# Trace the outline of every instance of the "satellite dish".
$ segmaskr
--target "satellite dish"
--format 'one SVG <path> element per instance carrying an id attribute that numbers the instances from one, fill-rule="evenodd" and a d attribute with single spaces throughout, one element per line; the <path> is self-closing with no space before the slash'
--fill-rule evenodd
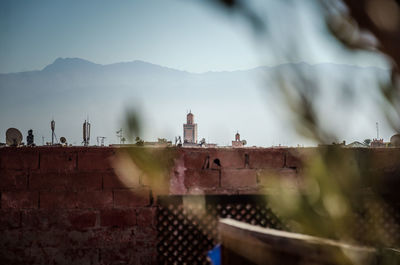
<path id="1" fill-rule="evenodd" d="M 247 141 L 246 140 L 242 140 L 242 144 L 245 145 L 247 144 Z"/>
<path id="2" fill-rule="evenodd" d="M 60 140 L 61 143 L 64 144 L 67 142 L 67 141 L 65 137 L 61 137 Z"/>
<path id="3" fill-rule="evenodd" d="M 18 129 L 14 128 L 9 128 L 6 132 L 6 144 L 9 146 L 19 146 L 21 143 L 23 138 L 21 133 Z"/>

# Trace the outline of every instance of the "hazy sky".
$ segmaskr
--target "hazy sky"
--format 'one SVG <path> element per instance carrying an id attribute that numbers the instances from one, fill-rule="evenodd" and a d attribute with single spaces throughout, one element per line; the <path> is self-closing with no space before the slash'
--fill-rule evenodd
<path id="1" fill-rule="evenodd" d="M 78 57 L 102 64 L 136 60 L 142 60 L 178 69 L 194 72 L 246 69 L 262 65 L 273 65 L 287 61 L 277 58 L 270 60 L 272 51 L 266 49 L 265 42 L 255 46 L 253 35 L 244 20 L 221 11 L 213 5 L 204 4 L 208 1 L 158 0 L 114 1 L 96 0 L 74 1 L 46 0 L 25 1 L 19 0 L 0 0 L 0 73 L 6 73 L 41 69 L 59 57 Z M 308 1 L 296 1 L 292 7 L 288 8 L 283 1 L 276 0 L 252 1 L 263 18 L 268 15 L 270 20 L 277 22 L 276 32 L 280 34 L 286 31 L 297 33 L 300 25 L 293 24 L 290 17 L 299 16 L 299 20 L 310 30 L 302 33 L 308 39 L 320 42 L 321 21 L 314 15 Z M 292 59 L 296 61 L 305 61 L 311 63 L 329 62 L 366 65 L 384 65 L 380 61 L 363 56 L 348 56 L 332 46 L 329 50 L 325 46 L 319 47 L 309 41 L 307 48 L 314 52 L 313 57 L 306 54 Z"/>
<path id="2" fill-rule="evenodd" d="M 176 0 L 166 1 L 141 0 L 137 1 L 74 1 L 40 0 L 36 1 L 2 0 L 0 4 L 0 30 L 1 34 L 0 51 L 0 72 L 11 72 L 41 69 L 59 57 L 81 57 L 97 63 L 104 64 L 138 59 L 189 71 L 224 70 L 253 67 L 258 64 L 250 39 L 242 37 L 244 29 L 232 23 L 228 16 L 221 16 L 221 13 L 208 6 L 203 6 L 193 1 L 180 1 Z"/>
<path id="3" fill-rule="evenodd" d="M 255 32 L 243 17 L 226 12 L 207 1 L 197 0 L 91 0 L 79 1 L 43 0 L 28 1 L 18 0 L 0 0 L 0 73 L 8 73 L 42 69 L 60 57 L 78 57 L 100 64 L 139 60 L 190 72 L 225 71 L 253 68 L 262 65 L 272 66 L 288 62 L 305 62 L 310 64 L 329 63 L 387 68 L 385 61 L 379 56 L 371 53 L 348 51 L 329 34 L 316 1 L 306 0 L 249 0 L 244 2 L 251 5 L 256 14 L 266 21 L 268 33 Z M 210 109 L 221 109 L 232 114 L 239 104 L 244 113 L 250 110 L 259 113 L 254 105 L 254 101 L 243 102 L 239 94 L 226 96 L 223 102 L 210 106 L 196 101 L 196 97 L 190 98 L 191 103 L 181 95 L 177 95 L 179 104 L 168 106 L 168 110 L 175 114 L 174 128 L 162 128 L 153 134 L 158 136 L 167 135 L 163 130 L 168 130 L 170 136 L 179 135 L 186 110 L 192 108 L 196 113 L 199 123 L 219 124 L 219 120 L 211 113 L 204 115 Z M 286 120 L 269 121 L 261 124 L 241 122 L 226 125 L 228 129 L 223 136 L 213 138 L 216 133 L 210 130 L 222 131 L 216 126 L 203 126 L 203 136 L 222 144 L 229 143 L 237 129 L 245 128 L 250 132 L 257 132 L 262 124 L 263 128 L 283 128 L 290 122 Z M 352 121 L 361 132 L 353 135 L 342 133 L 341 138 L 355 140 L 361 140 L 370 136 L 374 129 L 376 117 L 371 117 L 362 124 L 357 120 Z M 269 146 L 274 144 L 300 142 L 278 132 L 274 135 L 258 135 L 258 140 L 248 139 L 250 144 Z M 47 124 L 51 115 L 46 112 L 34 123 Z M 0 121 L 2 131 L 11 126 L 21 127 L 22 121 L 15 125 Z M 149 117 L 160 117 L 158 108 L 148 112 Z M 335 108 L 326 109 L 327 117 L 337 114 Z M 385 135 L 389 136 L 394 132 L 385 129 Z M 269 108 L 266 112 L 271 113 L 277 110 Z M 88 113 L 92 117 L 99 113 L 94 112 Z M 171 125 L 171 117 L 165 122 Z M 248 91 L 243 87 L 244 93 L 254 93 Z"/>

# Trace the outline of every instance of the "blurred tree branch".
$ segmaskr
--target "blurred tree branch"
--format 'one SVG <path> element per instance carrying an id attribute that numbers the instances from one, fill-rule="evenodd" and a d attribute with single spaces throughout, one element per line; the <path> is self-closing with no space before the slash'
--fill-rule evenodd
<path id="1" fill-rule="evenodd" d="M 400 7 L 399 0 L 396 1 L 392 0 L 343 0 L 347 5 L 350 11 L 350 15 L 358 24 L 360 28 L 368 29 L 379 41 L 379 50 L 391 57 L 396 64 L 396 71 L 399 64 L 400 66 L 400 49 L 399 51 L 400 43 Z M 392 12 L 388 12 L 391 8 Z"/>

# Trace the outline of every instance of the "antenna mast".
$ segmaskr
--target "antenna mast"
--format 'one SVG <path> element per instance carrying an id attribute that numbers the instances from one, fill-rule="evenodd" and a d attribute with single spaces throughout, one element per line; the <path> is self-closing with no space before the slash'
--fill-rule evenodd
<path id="1" fill-rule="evenodd" d="M 122 128 L 116 132 L 117 136 L 119 139 L 120 144 L 121 144 L 123 136 L 123 133 Z"/>
<path id="2" fill-rule="evenodd" d="M 89 145 L 90 137 L 90 126 L 91 126 L 89 122 L 87 121 L 89 120 L 85 120 L 85 122 L 83 124 L 83 142 L 84 146 L 88 146 Z"/>
<path id="3" fill-rule="evenodd" d="M 55 141 L 57 141 L 56 135 L 55 132 L 55 123 L 54 118 L 51 122 L 52 137 L 51 144 L 54 145 Z"/>

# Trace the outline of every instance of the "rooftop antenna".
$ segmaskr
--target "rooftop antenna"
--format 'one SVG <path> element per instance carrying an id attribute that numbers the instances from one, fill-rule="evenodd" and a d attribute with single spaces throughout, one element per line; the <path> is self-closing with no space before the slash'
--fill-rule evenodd
<path id="1" fill-rule="evenodd" d="M 179 145 L 183 143 L 182 142 L 181 136 L 176 136 L 175 139 L 175 145 Z"/>
<path id="2" fill-rule="evenodd" d="M 52 119 L 51 124 L 52 137 L 51 144 L 53 145 L 55 141 L 57 141 L 56 135 L 55 132 L 55 123 L 54 119 Z"/>
<path id="3" fill-rule="evenodd" d="M 89 145 L 90 137 L 90 132 L 91 126 L 89 122 L 89 121 L 88 117 L 83 124 L 83 142 L 84 146 L 88 146 Z"/>
<path id="4" fill-rule="evenodd" d="M 379 124 L 380 123 L 376 122 L 376 129 L 377 135 L 377 139 L 379 139 Z"/>
<path id="5" fill-rule="evenodd" d="M 117 136 L 119 139 L 120 144 L 121 144 L 123 136 L 122 128 L 119 128 L 121 129 L 116 132 Z"/>
<path id="6" fill-rule="evenodd" d="M 21 145 L 22 140 L 23 138 L 22 134 L 18 129 L 14 128 L 8 128 L 6 132 L 6 144 L 9 146 L 17 146 Z"/>

